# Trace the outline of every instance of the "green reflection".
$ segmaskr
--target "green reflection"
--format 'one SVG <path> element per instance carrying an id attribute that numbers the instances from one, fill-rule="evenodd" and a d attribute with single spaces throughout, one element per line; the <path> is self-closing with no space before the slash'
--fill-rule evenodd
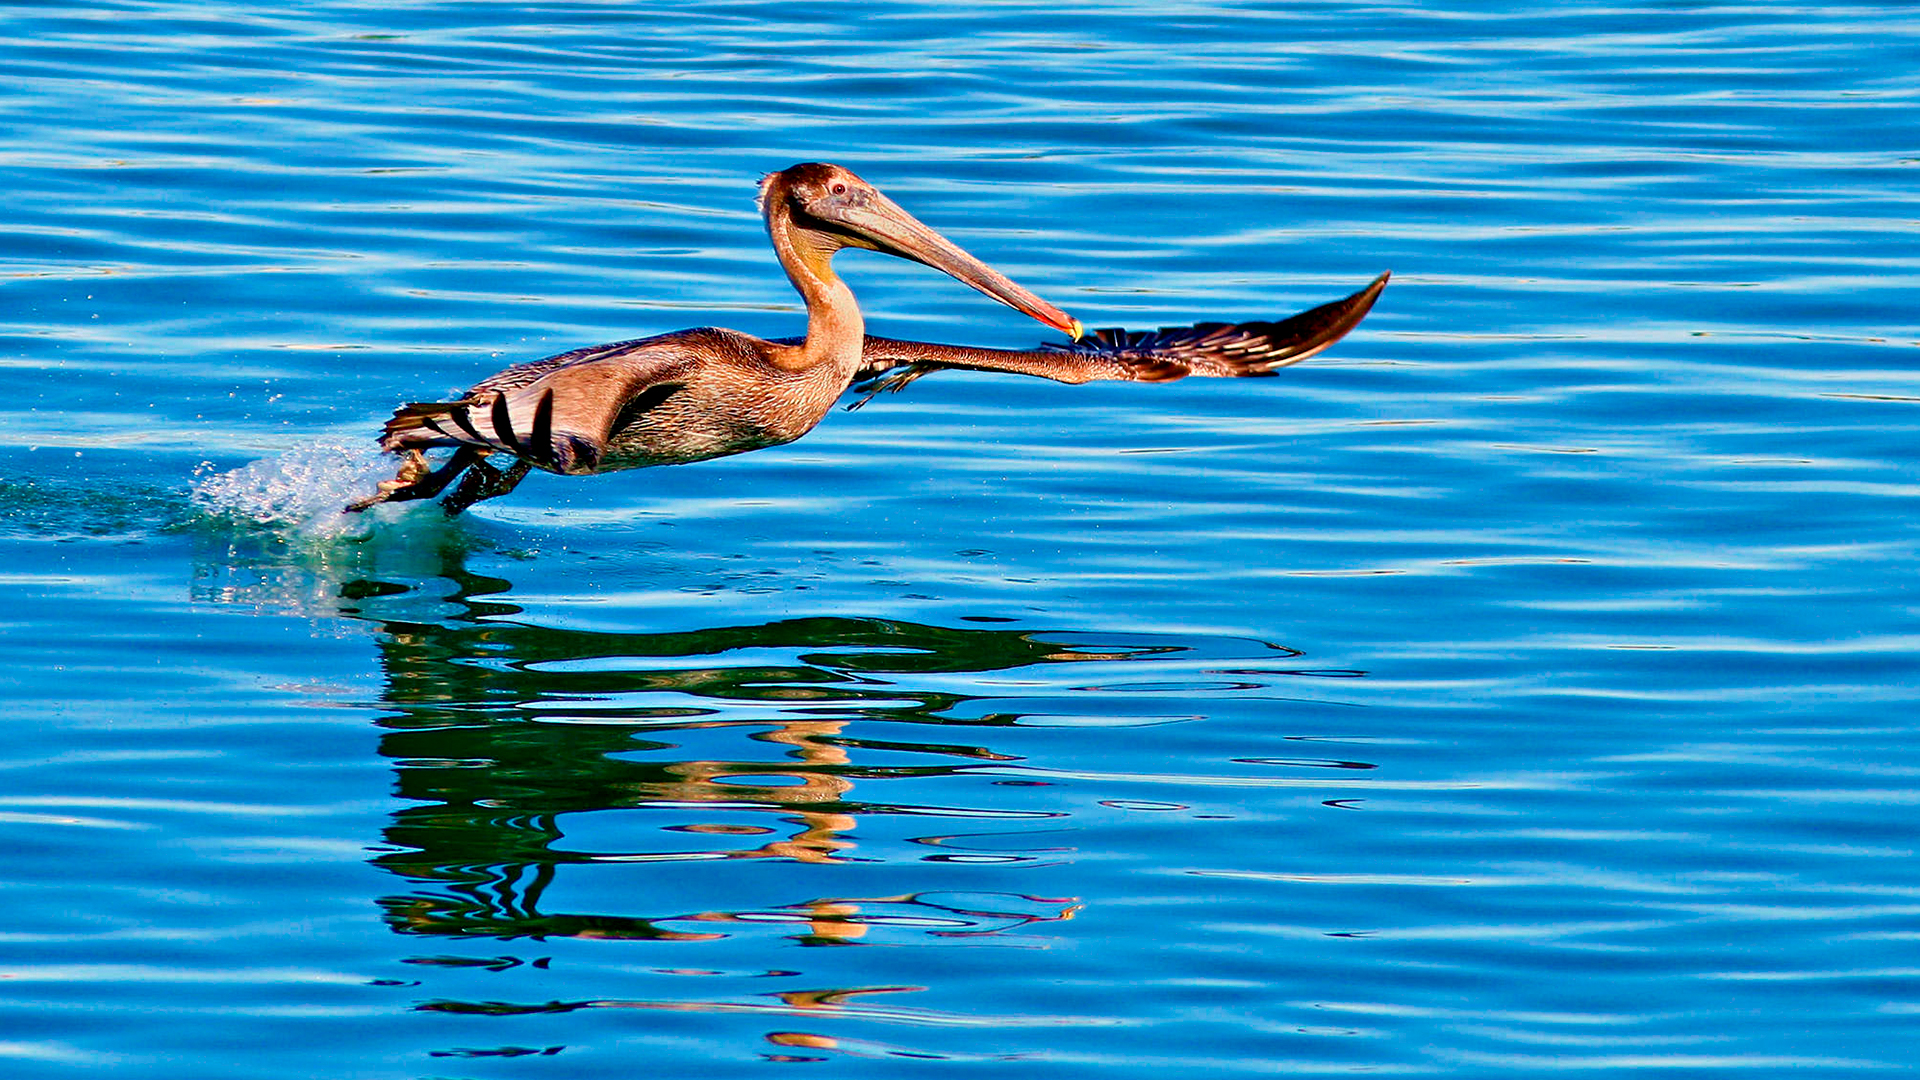
<path id="1" fill-rule="evenodd" d="M 943 626 L 888 619 L 821 616 L 647 634 L 537 626 L 510 599 L 512 582 L 468 569 L 469 535 L 447 530 L 296 549 L 253 533 L 211 535 L 192 587 L 206 601 L 299 612 L 335 627 L 370 627 L 381 675 L 380 751 L 393 765 L 400 800 L 372 861 L 409 884 L 377 901 L 392 929 L 415 936 L 705 941 L 768 935 L 809 948 L 993 935 L 1070 917 L 1079 900 L 1002 891 L 955 894 L 936 864 L 1037 865 L 1072 857 L 1067 809 L 1045 780 L 1011 771 L 1031 737 L 1025 726 L 1158 724 L 1193 717 L 1159 715 L 1162 695 L 1232 694 L 1323 672 L 1239 665 L 1298 653 L 1258 641 L 1171 642 L 1163 636 L 1089 644 L 1086 635 L 1030 632 L 984 616 L 975 625 Z M 742 880 L 695 868 L 745 862 L 915 867 L 885 895 L 821 895 L 822 876 L 800 872 Z M 546 897 L 565 874 L 573 897 L 614 882 L 639 884 L 591 905 L 619 910 L 562 911 Z M 1137 677 L 1112 678 L 1101 668 L 1143 662 Z M 706 884 L 702 900 L 684 900 L 689 873 Z"/>
<path id="2" fill-rule="evenodd" d="M 1093 650 L 1014 629 L 934 626 L 895 620 L 821 617 L 666 633 L 620 633 L 550 628 L 512 620 L 519 609 L 497 600 L 509 582 L 468 572 L 451 551 L 437 579 L 454 587 L 436 620 L 382 615 L 418 603 L 409 586 L 359 577 L 338 585 L 342 614 L 374 623 L 387 707 L 380 750 L 393 761 L 402 799 L 374 863 L 422 887 L 380 901 L 393 928 L 419 934 L 697 940 L 771 928 L 802 944 L 846 944 L 891 931 L 952 936 L 987 933 L 1067 916 L 1074 900 L 974 895 L 959 907 L 913 894 L 883 897 L 812 897 L 773 909 L 677 912 L 642 916 L 557 913 L 543 909 L 543 896 L 564 865 L 770 859 L 807 863 L 894 861 L 881 845 L 862 850 L 861 825 L 881 817 L 939 817 L 938 836 L 910 837 L 915 860 L 1013 862 L 1044 858 L 1059 845 L 1044 836 L 1025 846 L 1000 840 L 985 854 L 955 843 L 954 819 L 987 819 L 994 834 L 1059 817 L 1056 811 L 921 804 L 879 782 L 947 777 L 1017 757 L 955 734 L 1007 729 L 1022 718 L 1009 712 L 960 715 L 974 697 L 938 686 L 942 676 L 1131 660 L 1181 650 L 1161 643 Z M 635 810 L 672 815 L 670 821 L 584 830 L 608 838 L 596 843 L 577 834 L 592 815 Z M 924 726 L 928 737 L 879 739 L 855 733 L 875 721 Z M 657 843 L 664 834 L 675 847 L 645 849 L 614 846 L 630 836 Z"/>

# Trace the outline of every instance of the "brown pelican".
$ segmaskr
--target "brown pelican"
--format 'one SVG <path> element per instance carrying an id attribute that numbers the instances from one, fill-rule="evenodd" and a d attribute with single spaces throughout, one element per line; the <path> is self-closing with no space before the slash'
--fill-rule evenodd
<path id="1" fill-rule="evenodd" d="M 762 178 L 758 199 L 776 255 L 808 308 L 806 336 L 768 341 L 725 329 L 701 328 L 580 349 L 506 369 L 476 384 L 457 402 L 406 404 L 384 426 L 381 448 L 403 458 L 397 476 L 344 509 L 357 512 L 383 502 L 431 498 L 460 480 L 441 505 L 449 515 L 512 490 L 533 467 L 570 475 L 697 461 L 790 442 L 812 429 L 854 381 L 875 380 L 871 391 L 898 390 L 927 372 L 947 368 L 1011 372 L 1077 383 L 1095 379 L 1163 381 L 1187 375 L 1263 375 L 1331 345 L 1360 321 L 1385 283 L 1386 274 L 1358 294 L 1278 323 L 1209 324 L 1145 334 L 1103 330 L 1087 343 L 1080 322 L 970 256 L 843 167 L 808 162 Z M 990 350 L 867 337 L 853 293 L 832 271 L 831 257 L 845 247 L 861 247 L 924 263 L 1068 335 L 1077 344 L 1026 351 Z M 425 450 L 450 447 L 455 453 L 437 468 L 429 464 Z M 487 461 L 497 453 L 515 459 L 504 471 Z"/>

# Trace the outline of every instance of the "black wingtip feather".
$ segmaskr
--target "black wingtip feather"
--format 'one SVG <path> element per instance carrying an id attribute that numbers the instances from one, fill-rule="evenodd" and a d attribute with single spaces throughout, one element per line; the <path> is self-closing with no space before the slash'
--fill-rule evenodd
<path id="1" fill-rule="evenodd" d="M 494 429 L 496 440 L 517 453 L 523 449 L 512 429 L 511 418 L 505 395 L 505 393 L 495 395 L 491 410 L 491 422 Z"/>
<path id="2" fill-rule="evenodd" d="M 524 452 L 530 458 L 540 465 L 551 466 L 555 463 L 556 457 L 552 439 L 553 391 L 549 387 L 543 394 L 535 412 L 531 434 Z"/>
<path id="3" fill-rule="evenodd" d="M 475 442 L 484 444 L 488 442 L 470 418 L 471 407 L 462 403 L 449 409 L 446 415 L 465 433 Z"/>

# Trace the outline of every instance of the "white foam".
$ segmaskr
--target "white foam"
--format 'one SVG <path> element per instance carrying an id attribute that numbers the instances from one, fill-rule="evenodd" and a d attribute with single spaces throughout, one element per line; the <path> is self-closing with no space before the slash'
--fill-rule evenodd
<path id="1" fill-rule="evenodd" d="M 392 478 L 396 460 L 380 451 L 369 439 L 322 439 L 227 472 L 214 473 L 205 465 L 192 489 L 193 506 L 208 516 L 291 531 L 310 539 L 366 535 L 377 519 L 368 514 L 343 513 L 345 504 L 374 492 L 379 481 Z"/>

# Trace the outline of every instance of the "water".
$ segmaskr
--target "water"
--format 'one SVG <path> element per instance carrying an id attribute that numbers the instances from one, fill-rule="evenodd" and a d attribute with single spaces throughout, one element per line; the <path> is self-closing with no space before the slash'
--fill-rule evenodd
<path id="1" fill-rule="evenodd" d="M 277 9 L 154 1 L 4 7 L 1 156 L 0 723 L 0 1058 L 9 1077 L 606 1077 L 763 1075 L 807 1061 L 853 1076 L 1286 1074 L 1832 1076 L 1911 1072 L 1920 1003 L 1915 495 L 1920 19 L 1899 5 L 971 5 L 304 3 Z M 451 524 L 416 508 L 333 516 L 379 472 L 365 442 L 391 408 L 563 348 L 710 323 L 781 336 L 802 323 L 752 210 L 757 175 L 805 159 L 836 160 L 1093 327 L 1291 314 L 1395 271 L 1378 309 L 1345 343 L 1273 380 L 1082 386 L 945 372 L 779 448 L 697 466 L 528 483 Z M 878 334 L 1021 347 L 1046 332 L 922 267 L 852 252 L 841 263 Z"/>

